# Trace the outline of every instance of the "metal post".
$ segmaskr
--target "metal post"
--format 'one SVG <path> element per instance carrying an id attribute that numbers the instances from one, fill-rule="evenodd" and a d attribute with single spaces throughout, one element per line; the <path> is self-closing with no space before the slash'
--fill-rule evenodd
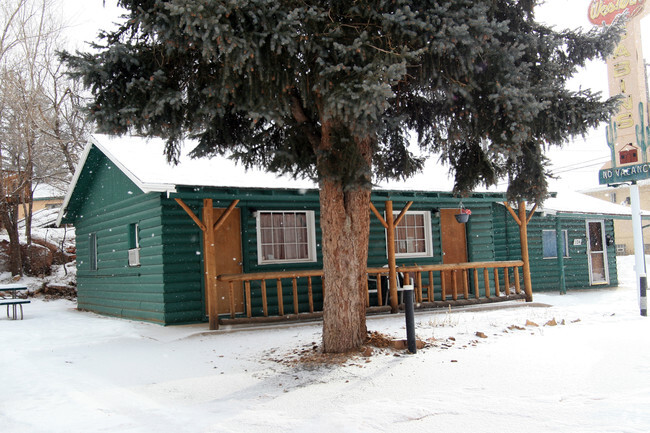
<path id="1" fill-rule="evenodd" d="M 635 257 L 635 266 L 636 280 L 639 284 L 638 288 L 638 292 L 641 293 L 641 277 L 646 275 L 646 269 L 644 251 L 644 245 L 642 228 L 640 202 L 639 189 L 637 182 L 633 182 L 630 186 L 630 196 L 632 219 Z M 639 299 L 639 303 L 641 304 L 641 299 Z"/>
<path id="2" fill-rule="evenodd" d="M 647 289 L 647 278 L 645 274 L 640 277 L 640 312 L 641 316 L 646 317 L 647 317 L 647 299 L 646 295 Z"/>
<path id="3" fill-rule="evenodd" d="M 413 285 L 404 285 L 403 289 L 403 293 L 405 313 L 407 337 L 407 347 L 409 352 L 413 354 L 417 352 L 415 332 L 414 315 L 414 294 Z"/>

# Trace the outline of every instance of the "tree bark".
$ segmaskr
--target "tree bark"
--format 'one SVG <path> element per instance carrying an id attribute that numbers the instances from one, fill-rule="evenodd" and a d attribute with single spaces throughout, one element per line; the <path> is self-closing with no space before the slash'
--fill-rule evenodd
<path id="1" fill-rule="evenodd" d="M 17 223 L 18 211 L 18 205 L 16 204 L 3 201 L 0 211 L 0 217 L 9 237 L 9 266 L 12 276 L 23 275 L 22 268 L 22 257 Z"/>
<path id="2" fill-rule="evenodd" d="M 365 340 L 367 332 L 365 310 L 366 270 L 367 264 L 369 229 L 369 213 L 370 191 L 360 188 L 344 192 L 342 184 L 329 180 L 321 180 L 320 185 L 320 199 L 324 281 L 323 330 L 323 351 L 331 353 L 340 353 L 350 351 L 360 347 Z"/>
<path id="3" fill-rule="evenodd" d="M 359 348 L 367 337 L 365 295 L 367 279 L 367 265 L 370 213 L 370 186 L 350 187 L 328 173 L 320 173 L 320 221 L 322 236 L 324 300 L 323 305 L 323 351 L 327 353 L 343 353 Z M 359 152 L 370 167 L 370 139 L 356 139 L 355 143 Z M 332 149 L 331 136 L 331 124 L 324 122 L 322 127 L 321 150 L 328 150 Z"/>

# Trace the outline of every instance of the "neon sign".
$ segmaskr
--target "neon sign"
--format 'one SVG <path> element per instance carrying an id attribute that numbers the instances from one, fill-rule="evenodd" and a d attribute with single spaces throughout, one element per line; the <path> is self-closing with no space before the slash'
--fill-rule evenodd
<path id="1" fill-rule="evenodd" d="M 628 11 L 629 17 L 633 17 L 639 14 L 643 9 L 645 4 L 645 0 L 592 0 L 589 6 L 589 19 L 592 24 L 599 25 L 603 24 L 608 25 L 612 23 L 616 17 Z"/>

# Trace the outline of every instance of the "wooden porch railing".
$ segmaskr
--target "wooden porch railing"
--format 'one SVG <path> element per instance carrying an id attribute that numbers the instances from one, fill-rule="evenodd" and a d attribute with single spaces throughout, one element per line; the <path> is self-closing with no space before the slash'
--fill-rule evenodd
<path id="1" fill-rule="evenodd" d="M 489 300 L 492 296 L 492 286 L 494 290 L 494 297 L 500 297 L 502 288 L 499 273 L 501 271 L 503 278 L 504 295 L 508 296 L 512 281 L 517 295 L 522 294 L 519 268 L 523 267 L 523 261 L 502 261 L 498 262 L 470 262 L 466 263 L 405 266 L 398 267 L 397 271 L 404 275 L 404 284 L 413 283 L 415 294 L 415 302 L 420 303 L 433 303 L 437 302 L 448 303 L 448 296 L 455 302 L 461 295 L 464 300 L 470 300 L 470 283 L 469 278 L 471 274 L 474 291 L 473 295 L 476 300 L 481 299 L 481 289 L 480 282 L 483 283 L 483 296 Z M 368 268 L 368 274 L 374 276 L 373 280 L 377 282 L 377 302 L 380 306 L 384 300 L 381 284 L 382 276 L 386 276 L 389 272 L 387 268 Z M 437 277 L 440 302 L 436 300 L 436 276 Z M 369 289 L 367 299 L 367 306 L 371 306 Z M 479 272 L 482 268 L 482 278 L 479 280 Z M 447 287 L 449 282 L 451 287 Z"/>
<path id="2" fill-rule="evenodd" d="M 235 321 L 267 321 L 285 319 L 319 317 L 322 313 L 314 304 L 314 278 L 323 278 L 323 270 L 302 270 L 219 275 L 217 280 L 229 283 L 229 317 Z M 404 282 L 413 281 L 416 302 L 422 307 L 444 306 L 459 302 L 461 297 L 467 303 L 473 301 L 470 297 L 470 286 L 473 286 L 473 298 L 476 302 L 493 300 L 510 295 L 510 287 L 514 284 L 515 294 L 521 296 L 520 269 L 523 265 L 523 261 L 503 261 L 499 262 L 478 262 L 398 267 L 396 271 L 404 275 Z M 382 311 L 390 307 L 384 307 L 385 299 L 382 286 L 382 276 L 387 276 L 389 272 L 388 268 L 380 267 L 367 268 L 368 276 L 377 284 L 374 290 L 368 286 L 366 304 L 369 310 Z M 240 281 L 243 285 L 246 318 L 237 317 L 233 300 L 234 284 Z M 269 313 L 268 281 L 275 282 L 277 309 L 277 316 Z M 255 299 L 257 305 L 261 304 L 261 312 L 264 316 L 253 317 L 253 303 Z M 251 287 L 251 282 L 258 282 L 258 298 L 254 299 Z M 300 309 L 300 296 L 304 299 L 306 294 L 307 308 Z M 284 287 L 291 287 L 291 294 L 285 294 Z M 370 292 L 377 294 L 371 300 Z M 224 323 L 229 320 L 220 319 Z"/>
<path id="3" fill-rule="evenodd" d="M 283 271 L 220 275 L 216 278 L 220 281 L 229 282 L 229 287 L 230 299 L 233 300 L 234 282 L 242 282 L 244 286 L 244 296 L 246 308 L 246 317 L 252 318 L 252 308 L 251 281 L 260 281 L 261 299 L 264 318 L 269 316 L 267 289 L 267 280 L 275 280 L 276 286 L 279 316 L 285 316 L 285 298 L 283 288 L 283 280 L 291 280 L 292 294 L 293 314 L 300 314 L 299 307 L 298 278 L 306 279 L 309 313 L 315 313 L 314 306 L 313 278 L 322 278 L 323 274 L 323 270 L 304 270 L 300 271 Z M 236 316 L 233 303 L 231 301 L 230 316 L 233 320 Z"/>

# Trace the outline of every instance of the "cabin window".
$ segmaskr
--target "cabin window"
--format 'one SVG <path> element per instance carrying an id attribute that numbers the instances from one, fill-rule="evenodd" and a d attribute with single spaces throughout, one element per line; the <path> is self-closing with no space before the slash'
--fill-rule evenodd
<path id="1" fill-rule="evenodd" d="M 89 233 L 89 269 L 92 271 L 96 271 L 98 267 L 97 246 L 97 238 L 96 233 Z"/>
<path id="2" fill-rule="evenodd" d="M 398 258 L 421 257 L 432 257 L 431 236 L 431 227 L 430 212 L 426 211 L 408 211 L 401 221 L 395 228 L 395 254 Z M 394 213 L 394 218 L 398 217 L 399 213 Z"/>
<path id="3" fill-rule="evenodd" d="M 557 258 L 557 243 L 556 230 L 542 230 L 543 256 L 545 258 Z M 562 230 L 562 233 L 564 242 L 563 249 L 564 253 L 564 257 L 569 257 L 568 240 L 568 230 Z"/>
<path id="4" fill-rule="evenodd" d="M 139 233 L 139 223 L 134 223 L 129 225 L 129 236 L 128 265 L 132 267 L 140 266 L 140 256 Z"/>
<path id="5" fill-rule="evenodd" d="M 263 264 L 292 262 L 316 262 L 314 211 L 257 211 L 258 264 Z"/>

